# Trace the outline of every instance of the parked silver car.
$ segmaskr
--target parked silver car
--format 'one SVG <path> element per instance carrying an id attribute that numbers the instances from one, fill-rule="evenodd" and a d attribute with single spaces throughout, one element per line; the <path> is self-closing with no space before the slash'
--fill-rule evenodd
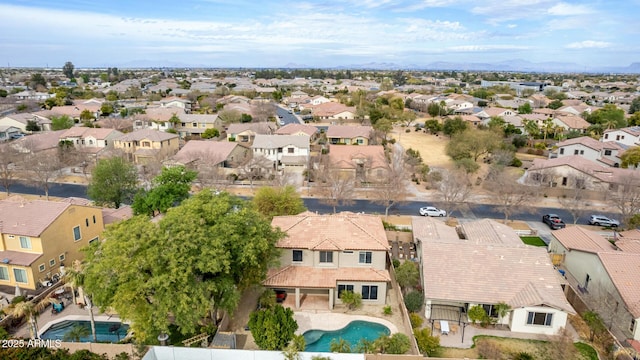
<path id="1" fill-rule="evenodd" d="M 588 221 L 588 223 L 591 225 L 609 227 L 617 227 L 620 225 L 619 221 L 612 219 L 602 215 L 591 215 Z"/>
<path id="2" fill-rule="evenodd" d="M 440 217 L 444 217 L 448 214 L 447 213 L 446 211 L 432 206 L 428 206 L 424 207 L 421 207 L 419 211 L 420 215 L 425 216 Z"/>

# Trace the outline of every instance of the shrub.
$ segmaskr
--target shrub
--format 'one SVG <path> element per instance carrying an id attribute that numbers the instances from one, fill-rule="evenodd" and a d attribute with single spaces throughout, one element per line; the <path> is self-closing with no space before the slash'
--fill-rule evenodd
<path id="1" fill-rule="evenodd" d="M 26 301 L 24 296 L 17 296 L 12 299 L 11 304 L 15 304 Z"/>
<path id="2" fill-rule="evenodd" d="M 408 127 L 405 131 L 406 133 L 410 133 L 411 131 Z"/>
<path id="3" fill-rule="evenodd" d="M 392 314 L 392 310 L 391 306 L 388 305 L 383 307 L 383 314 L 386 315 L 390 315 Z"/>
<path id="4" fill-rule="evenodd" d="M 535 155 L 542 156 L 544 154 L 544 150 L 542 149 L 535 149 Z"/>
<path id="5" fill-rule="evenodd" d="M 362 306 L 362 296 L 361 294 L 346 290 L 342 292 L 340 296 L 340 300 L 347 306 L 349 310 L 353 310 L 358 308 Z"/>
<path id="6" fill-rule="evenodd" d="M 521 167 L 522 165 L 522 161 L 516 157 L 514 157 L 510 165 L 510 166 L 515 167 Z"/>
<path id="7" fill-rule="evenodd" d="M 394 268 L 396 268 L 401 264 L 399 260 L 397 259 L 393 259 L 392 262 Z M 383 223 L 384 225 L 384 220 Z"/>
<path id="8" fill-rule="evenodd" d="M 408 311 L 411 312 L 417 312 L 421 309 L 423 304 L 424 298 L 423 294 L 421 292 L 413 291 L 409 293 L 408 293 L 406 297 L 405 298 L 405 305 Z"/>
<path id="9" fill-rule="evenodd" d="M 535 358 L 530 354 L 526 352 L 519 352 L 514 355 L 513 360 L 535 360 Z"/>
<path id="10" fill-rule="evenodd" d="M 430 357 L 437 355 L 440 349 L 440 337 L 432 335 L 430 328 L 418 329 L 414 329 L 414 334 L 420 353 L 424 354 Z"/>
<path id="11" fill-rule="evenodd" d="M 480 322 L 484 326 L 488 320 L 488 316 L 484 309 L 481 305 L 475 305 L 469 309 L 468 314 L 469 317 L 472 321 L 474 325 L 476 322 Z"/>
<path id="12" fill-rule="evenodd" d="M 424 320 L 421 316 L 416 313 L 410 313 L 409 315 L 411 326 L 413 329 L 420 328 L 422 325 Z"/>
<path id="13" fill-rule="evenodd" d="M 528 148 L 526 152 L 528 153 L 526 154 L 532 154 L 534 153 L 534 149 L 530 148 Z"/>
<path id="14" fill-rule="evenodd" d="M 258 300 L 258 304 L 259 308 L 270 308 L 276 305 L 276 295 L 274 290 L 270 289 L 266 289 L 260 296 Z"/>

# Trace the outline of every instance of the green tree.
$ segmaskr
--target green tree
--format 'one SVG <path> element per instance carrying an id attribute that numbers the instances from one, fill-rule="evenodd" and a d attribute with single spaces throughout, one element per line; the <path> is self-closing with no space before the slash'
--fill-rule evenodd
<path id="1" fill-rule="evenodd" d="M 636 168 L 640 163 L 640 146 L 636 146 L 631 148 L 630 148 L 625 151 L 620 155 L 621 163 L 621 168 L 627 168 L 631 167 Z"/>
<path id="2" fill-rule="evenodd" d="M 498 317 L 498 322 L 501 323 L 503 318 L 511 311 L 511 306 L 506 303 L 501 301 L 497 303 L 494 307 L 496 310 Z"/>
<path id="3" fill-rule="evenodd" d="M 95 118 L 93 112 L 87 109 L 85 109 L 81 112 L 80 116 L 80 120 L 85 121 L 94 120 Z"/>
<path id="4" fill-rule="evenodd" d="M 65 76 L 70 79 L 74 78 L 74 66 L 72 62 L 68 61 L 67 61 L 62 68 L 62 71 Z"/>
<path id="5" fill-rule="evenodd" d="M 352 351 L 352 347 L 349 341 L 345 339 L 341 338 L 335 339 L 337 338 L 333 338 L 330 343 L 330 352 L 335 353 L 351 353 Z"/>
<path id="6" fill-rule="evenodd" d="M 115 110 L 113 104 L 104 102 L 106 103 L 101 104 L 100 113 L 103 116 L 108 116 L 112 114 Z"/>
<path id="7" fill-rule="evenodd" d="M 208 128 L 202 133 L 201 138 L 206 139 L 216 138 L 221 135 L 220 134 L 219 130 L 215 128 Z"/>
<path id="8" fill-rule="evenodd" d="M 378 352 L 386 354 L 404 354 L 409 350 L 411 346 L 409 337 L 402 333 L 395 333 L 390 336 L 383 335 L 374 341 L 374 346 Z"/>
<path id="9" fill-rule="evenodd" d="M 409 312 L 419 312 L 422 307 L 424 300 L 424 296 L 422 292 L 420 291 L 412 291 L 407 294 L 404 301 L 406 307 Z"/>
<path id="10" fill-rule="evenodd" d="M 135 192 L 137 185 L 137 171 L 135 166 L 124 159 L 120 157 L 113 157 L 99 160 L 92 173 L 92 179 L 87 189 L 88 196 L 97 204 L 111 206 L 118 209 L 124 202 L 129 201 Z"/>
<path id="11" fill-rule="evenodd" d="M 475 305 L 468 310 L 468 315 L 473 324 L 475 324 L 478 322 L 484 323 L 488 320 L 488 316 L 484 309 L 481 305 Z"/>
<path id="12" fill-rule="evenodd" d="M 560 100 L 556 100 L 558 99 L 554 100 L 548 104 L 548 108 L 555 110 L 560 108 L 560 107 L 564 106 L 563 102 Z"/>
<path id="13" fill-rule="evenodd" d="M 486 130 L 482 130 L 471 128 L 453 136 L 450 142 L 447 144 L 446 149 L 447 154 L 455 160 L 459 160 L 463 158 L 470 158 L 477 162 L 480 156 L 486 155 L 498 147 L 500 143 L 500 139 L 496 136 L 494 132 Z"/>
<path id="14" fill-rule="evenodd" d="M 346 305 L 349 310 L 354 310 L 360 308 L 362 305 L 362 294 L 358 293 L 352 291 L 347 290 L 343 291 L 342 291 L 340 295 L 340 299 L 344 305 Z"/>
<path id="15" fill-rule="evenodd" d="M 258 310 L 251 313 L 248 325 L 253 336 L 256 344 L 261 350 L 283 350 L 294 337 L 294 333 L 298 329 L 298 325 L 293 316 L 293 311 L 289 308 L 285 308 L 279 304 L 272 308 Z"/>
<path id="16" fill-rule="evenodd" d="M 417 265 L 410 261 L 404 261 L 396 270 L 396 279 L 399 285 L 406 291 L 406 289 L 414 287 L 419 284 L 420 277 Z"/>
<path id="17" fill-rule="evenodd" d="M 240 117 L 240 122 L 243 123 L 248 123 L 252 121 L 253 119 L 251 115 L 243 113 Z"/>
<path id="18" fill-rule="evenodd" d="M 70 118 L 70 117 L 66 115 L 61 115 L 63 116 L 52 116 L 51 119 L 51 129 L 54 131 L 68 129 L 74 126 L 75 124 L 74 120 Z"/>
<path id="19" fill-rule="evenodd" d="M 585 322 L 589 327 L 590 331 L 590 341 L 593 342 L 596 336 L 598 336 L 607 331 L 607 329 L 599 314 L 593 311 L 587 311 L 581 316 Z"/>
<path id="20" fill-rule="evenodd" d="M 442 125 L 438 120 L 433 119 L 431 120 L 427 120 L 424 125 L 425 129 L 429 130 L 430 133 L 435 134 L 443 130 L 443 126 Z"/>
<path id="21" fill-rule="evenodd" d="M 156 177 L 152 180 L 152 186 L 150 190 L 141 190 L 135 195 L 132 206 L 135 215 L 144 214 L 152 216 L 158 213 L 164 213 L 170 208 L 177 205 L 189 196 L 192 183 L 197 176 L 197 172 L 192 170 L 188 170 L 183 166 L 177 166 L 173 167 L 163 168 L 161 174 Z"/>
<path id="22" fill-rule="evenodd" d="M 252 201 L 253 204 L 258 212 L 270 219 L 271 219 L 275 216 L 290 215 L 297 215 L 307 210 L 302 200 L 294 187 L 290 185 L 287 185 L 283 187 L 263 187 L 258 190 Z"/>
<path id="23" fill-rule="evenodd" d="M 435 102 L 431 102 L 427 107 L 427 113 L 433 118 L 437 117 L 435 116 L 440 116 L 444 113 L 446 113 L 441 107 L 439 103 Z"/>
<path id="24" fill-rule="evenodd" d="M 627 123 L 624 114 L 624 110 L 619 108 L 613 104 L 606 104 L 603 108 L 597 110 L 588 115 L 586 119 L 589 122 L 593 124 L 598 124 L 602 125 L 604 129 L 609 129 L 626 127 Z"/>
<path id="25" fill-rule="evenodd" d="M 530 114 L 534 111 L 533 110 L 530 103 L 528 102 L 527 102 L 520 106 L 519 106 L 517 110 L 519 114 Z"/>
<path id="26" fill-rule="evenodd" d="M 637 97 L 633 99 L 630 105 L 628 112 L 630 114 L 634 114 L 638 112 L 640 112 L 640 97 Z"/>
<path id="27" fill-rule="evenodd" d="M 627 119 L 627 125 L 630 126 L 639 126 L 640 124 L 640 111 L 638 111 L 634 113 Z"/>
<path id="28" fill-rule="evenodd" d="M 47 83 L 45 78 L 44 78 L 42 74 L 38 73 L 35 73 L 31 75 L 29 83 L 29 87 L 32 89 L 37 90 L 38 86 L 46 88 Z"/>
<path id="29" fill-rule="evenodd" d="M 437 336 L 433 336 L 430 328 L 424 328 L 422 329 L 414 329 L 414 334 L 420 353 L 429 357 L 434 357 L 432 356 L 438 355 L 440 348 L 440 338 Z"/>
<path id="30" fill-rule="evenodd" d="M 454 134 L 460 133 L 467 129 L 467 123 L 459 116 L 457 116 L 452 119 L 446 119 L 443 125 L 443 133 L 451 138 Z"/>
<path id="31" fill-rule="evenodd" d="M 169 325 L 174 324 L 182 335 L 193 335 L 202 321 L 207 317 L 217 322 L 219 309 L 232 313 L 236 308 L 242 292 L 248 288 L 259 284 L 265 279 L 268 267 L 275 262 L 279 254 L 275 245 L 285 234 L 274 228 L 244 200 L 226 193 L 215 194 L 208 190 L 203 190 L 167 213 L 160 221 L 152 222 L 147 216 L 137 216 L 109 227 L 103 236 L 109 240 L 90 246 L 86 252 L 85 287 L 101 310 L 111 307 L 124 319 L 132 321 L 132 327 L 138 341 L 145 343 L 154 342 L 160 332 L 169 333 Z M 284 326 L 277 328 L 267 326 L 278 338 L 287 331 L 292 335 L 295 330 Z M 292 337 L 288 337 L 279 349 L 283 348 Z M 252 331 L 260 327 L 251 325 Z"/>

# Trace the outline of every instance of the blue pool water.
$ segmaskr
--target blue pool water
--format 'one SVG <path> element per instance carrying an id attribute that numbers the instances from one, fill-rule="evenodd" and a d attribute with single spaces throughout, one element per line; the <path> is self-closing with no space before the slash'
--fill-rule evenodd
<path id="1" fill-rule="evenodd" d="M 41 336 L 42 339 L 58 339 L 62 340 L 65 334 L 71 330 L 74 326 L 79 325 L 88 329 L 88 336 L 80 338 L 80 342 L 90 342 L 94 340 L 91 333 L 90 321 L 68 320 L 53 325 L 46 330 Z M 129 326 L 118 322 L 104 322 L 96 321 L 95 324 L 97 340 L 100 342 L 117 342 L 126 336 Z"/>
<path id="2" fill-rule="evenodd" d="M 333 339 L 338 340 L 341 338 L 349 342 L 352 348 L 357 346 L 361 339 L 365 339 L 372 341 L 383 335 L 389 335 L 390 331 L 386 326 L 376 323 L 364 321 L 352 321 L 344 328 L 334 331 L 312 330 L 306 331 L 303 335 L 306 342 L 306 346 L 305 351 L 310 352 L 330 352 L 330 344 Z"/>

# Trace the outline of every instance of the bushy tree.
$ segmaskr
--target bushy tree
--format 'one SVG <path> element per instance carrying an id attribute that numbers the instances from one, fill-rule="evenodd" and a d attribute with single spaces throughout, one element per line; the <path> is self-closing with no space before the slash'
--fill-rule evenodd
<path id="1" fill-rule="evenodd" d="M 211 128 L 207 129 L 202 133 L 201 138 L 206 139 L 216 138 L 221 135 L 220 134 L 219 130 L 215 128 Z"/>
<path id="2" fill-rule="evenodd" d="M 462 132 L 467 129 L 467 123 L 459 116 L 457 116 L 452 119 L 448 119 L 444 121 L 443 128 L 443 133 L 451 137 L 456 134 Z"/>
<path id="3" fill-rule="evenodd" d="M 433 336 L 430 328 L 418 329 L 414 328 L 414 334 L 420 353 L 421 353 L 430 357 L 437 355 L 440 349 L 440 336 Z"/>
<path id="4" fill-rule="evenodd" d="M 70 118 L 70 117 L 66 115 L 61 115 L 63 116 L 52 116 L 51 119 L 51 129 L 54 131 L 68 129 L 74 126 L 75 124 L 74 120 Z"/>
<path id="5" fill-rule="evenodd" d="M 635 114 L 636 112 L 640 112 L 640 96 L 635 98 L 634 98 L 631 103 L 628 112 L 630 114 Z"/>
<path id="6" fill-rule="evenodd" d="M 409 316 L 412 329 L 420 328 L 422 325 L 424 321 L 424 320 L 419 314 L 415 313 L 410 313 Z"/>
<path id="7" fill-rule="evenodd" d="M 626 150 L 620 157 L 621 161 L 621 168 L 627 168 L 631 167 L 634 168 L 640 166 L 640 146 L 636 146 Z"/>
<path id="8" fill-rule="evenodd" d="M 331 340 L 330 345 L 330 352 L 335 353 L 351 353 L 352 349 L 352 345 L 351 344 L 348 340 L 341 338 L 335 339 L 335 338 Z"/>
<path id="9" fill-rule="evenodd" d="M 295 332 L 298 328 L 298 324 L 293 317 L 293 311 L 289 308 L 285 308 L 279 304 L 274 307 L 255 311 L 251 313 L 248 325 L 253 336 L 256 344 L 261 350 L 283 350 L 294 337 Z"/>
<path id="10" fill-rule="evenodd" d="M 63 65 L 62 71 L 63 73 L 67 78 L 72 79 L 74 78 L 74 66 L 72 62 L 68 61 Z"/>
<path id="11" fill-rule="evenodd" d="M 409 350 L 411 346 L 409 337 L 402 333 L 395 333 L 390 336 L 383 335 L 374 341 L 373 346 L 376 350 L 378 352 L 385 354 L 404 354 Z"/>
<path id="12" fill-rule="evenodd" d="M 346 305 L 349 310 L 359 309 L 362 305 L 362 294 L 358 293 L 352 291 L 346 290 L 342 291 L 340 295 L 340 299 L 344 305 Z"/>
<path id="13" fill-rule="evenodd" d="M 137 188 L 137 170 L 135 166 L 124 159 L 120 157 L 113 157 L 99 160 L 92 173 L 92 179 L 87 189 L 87 194 L 96 204 L 110 206 L 117 208 L 122 204 L 131 199 Z"/>
<path id="14" fill-rule="evenodd" d="M 469 318 L 473 323 L 474 324 L 478 322 L 483 323 L 484 323 L 488 320 L 488 316 L 486 312 L 482 306 L 480 305 L 475 305 L 468 310 L 468 314 Z"/>
<path id="15" fill-rule="evenodd" d="M 420 277 L 417 265 L 410 261 L 404 261 L 396 270 L 396 279 L 399 285 L 404 289 L 415 287 L 419 283 Z"/>
<path id="16" fill-rule="evenodd" d="M 270 219 L 275 216 L 290 215 L 297 215 L 307 210 L 302 200 L 294 187 L 290 185 L 287 185 L 283 187 L 263 187 L 258 190 L 252 201 L 258 212 Z"/>
<path id="17" fill-rule="evenodd" d="M 217 195 L 205 189 L 166 213 L 157 223 L 144 216 L 137 216 L 110 226 L 103 236 L 109 241 L 95 243 L 86 250 L 85 289 L 93 295 L 94 303 L 102 309 L 112 308 L 124 319 L 132 321 L 132 328 L 138 341 L 151 344 L 160 333 L 169 333 L 169 325 L 174 324 L 183 335 L 193 335 L 201 322 L 209 316 L 214 322 L 219 320 L 218 309 L 233 313 L 243 291 L 264 281 L 268 267 L 279 257 L 275 244 L 285 235 L 254 211 L 245 200 L 223 193 Z M 282 327 L 268 330 L 272 332 L 284 333 L 291 328 Z M 280 349 L 292 338 L 288 337 Z"/>
<path id="18" fill-rule="evenodd" d="M 176 167 L 163 168 L 161 174 L 154 178 L 152 182 L 152 186 L 150 190 L 142 190 L 137 193 L 133 202 L 132 207 L 135 215 L 142 214 L 153 215 L 157 212 L 164 213 L 171 207 L 178 205 L 181 201 L 187 198 L 191 189 L 191 185 L 197 176 L 197 172 L 187 169 L 183 166 L 174 166 Z"/>
<path id="19" fill-rule="evenodd" d="M 527 102 L 517 108 L 519 114 L 530 114 L 533 112 L 532 109 L 531 104 L 528 102 Z"/>
<path id="20" fill-rule="evenodd" d="M 406 307 L 409 312 L 419 312 L 422 307 L 424 300 L 424 296 L 422 292 L 417 291 L 413 291 L 409 293 L 408 293 L 405 298 L 405 305 Z"/>

